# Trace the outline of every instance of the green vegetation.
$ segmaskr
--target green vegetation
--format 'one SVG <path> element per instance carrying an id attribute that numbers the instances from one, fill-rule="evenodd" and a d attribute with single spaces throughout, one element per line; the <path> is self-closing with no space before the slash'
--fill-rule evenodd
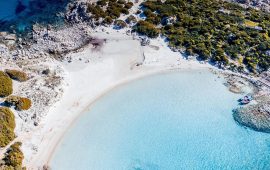
<path id="1" fill-rule="evenodd" d="M 99 22 L 102 18 L 102 23 L 105 24 L 112 24 L 114 20 L 119 18 L 121 14 L 125 14 L 125 15 L 129 14 L 129 10 L 133 5 L 133 3 L 131 2 L 127 2 L 124 0 L 100 0 L 95 3 L 89 3 L 88 6 L 88 12 L 92 14 L 92 20 L 94 20 L 96 25 L 97 25 L 101 24 Z"/>
<path id="2" fill-rule="evenodd" d="M 11 78 L 18 81 L 23 82 L 28 80 L 28 78 L 27 74 L 21 71 L 16 70 L 12 70 L 6 69 L 5 71 L 10 77 Z"/>
<path id="3" fill-rule="evenodd" d="M 4 165 L 0 166 L 0 170 L 2 168 L 5 170 L 25 170 L 27 169 L 22 167 L 22 162 L 24 158 L 24 156 L 20 148 L 22 144 L 20 143 L 22 142 L 17 142 L 10 146 L 10 147 L 6 153 L 4 159 L 3 157 Z"/>
<path id="4" fill-rule="evenodd" d="M 138 22 L 133 28 L 135 31 L 143 35 L 145 35 L 152 38 L 156 38 L 159 34 L 159 30 L 155 27 L 155 25 L 149 22 L 145 21 L 138 21 Z"/>
<path id="5" fill-rule="evenodd" d="M 268 50 L 270 50 L 270 43 L 268 35 L 270 32 L 270 14 L 252 9 L 251 8 L 245 9 L 236 4 L 215 0 L 166 0 L 165 2 L 148 0 L 148 1 L 142 3 L 142 10 L 146 17 L 145 21 L 139 21 L 134 30 L 141 34 L 151 37 L 157 37 L 159 30 L 163 36 L 164 34 L 169 41 L 169 45 L 173 48 L 178 49 L 183 49 L 183 47 L 188 54 L 197 54 L 200 59 L 211 61 L 221 66 L 227 66 L 240 67 L 236 70 L 243 70 L 243 65 L 235 65 L 232 63 L 237 63 L 240 57 L 243 57 L 243 64 L 251 71 L 262 71 L 267 70 L 270 66 L 270 55 Z"/>
<path id="6" fill-rule="evenodd" d="M 8 106 L 15 106 L 16 111 L 17 110 L 28 110 L 31 106 L 31 100 L 27 98 L 14 96 L 8 96 L 13 93 L 11 92 L 13 91 L 12 86 L 12 79 L 19 80 L 17 81 L 23 82 L 21 81 L 26 81 L 28 78 L 26 74 L 20 71 L 14 70 L 5 70 L 5 72 L 1 71 L 0 72 L 0 97 L 7 97 L 5 100 L 5 104 Z M 0 147 L 4 147 L 8 145 L 10 142 L 14 140 L 15 136 L 14 130 L 16 125 L 15 124 L 15 118 L 13 112 L 7 107 L 0 107 Z M 9 149 L 6 153 L 5 156 L 0 164 L 0 169 L 3 170 L 26 170 L 26 168 L 22 167 L 22 161 L 24 157 L 22 151 L 20 150 L 21 142 L 17 142 L 12 145 L 11 145 Z"/>
<path id="7" fill-rule="evenodd" d="M 121 29 L 127 26 L 127 24 L 122 20 L 115 20 L 114 24 L 116 28 L 117 27 L 119 29 Z"/>
<path id="8" fill-rule="evenodd" d="M 27 110 L 31 107 L 32 103 L 30 99 L 22 97 L 14 96 L 10 96 L 5 99 L 5 104 L 8 106 L 15 106 L 15 109 L 19 111 L 23 110 Z"/>
<path id="9" fill-rule="evenodd" d="M 10 143 L 15 137 L 14 131 L 15 125 L 15 120 L 14 116 L 12 112 L 9 108 L 5 107 L 0 107 L 0 147 L 4 147 Z"/>
<path id="10" fill-rule="evenodd" d="M 137 21 L 137 20 L 134 15 L 129 15 L 131 16 L 128 16 L 126 20 L 125 20 L 127 24 L 130 24 L 138 22 Z"/>
<path id="11" fill-rule="evenodd" d="M 5 97 L 11 94 L 12 94 L 13 90 L 12 85 L 12 81 L 8 75 L 2 71 L 0 71 L 0 97 Z"/>

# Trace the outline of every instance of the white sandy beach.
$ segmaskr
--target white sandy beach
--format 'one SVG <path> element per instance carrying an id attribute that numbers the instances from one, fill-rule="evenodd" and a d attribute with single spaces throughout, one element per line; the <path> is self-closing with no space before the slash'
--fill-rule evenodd
<path id="1" fill-rule="evenodd" d="M 110 35 L 105 32 L 94 33 L 94 36 L 100 38 L 106 38 L 107 40 L 103 47 L 99 50 L 95 50 L 91 47 L 86 47 L 78 52 L 67 55 L 73 58 L 71 63 L 66 62 L 60 63 L 64 69 L 66 74 L 64 92 L 60 100 L 51 107 L 48 113 L 40 123 L 40 125 L 32 132 L 19 135 L 18 138 L 23 144 L 23 151 L 25 155 L 24 165 L 29 169 L 38 169 L 47 164 L 57 145 L 66 131 L 81 113 L 91 108 L 92 103 L 111 89 L 119 85 L 141 77 L 160 72 L 169 70 L 182 69 L 194 69 L 211 66 L 205 64 L 201 64 L 196 61 L 188 61 L 182 58 L 181 54 L 177 52 L 172 52 L 165 43 L 162 38 L 151 40 L 150 46 L 141 46 L 139 40 L 133 40 L 131 36 L 125 35 L 125 29 L 120 32 L 113 31 L 109 29 Z M 142 65 L 136 67 L 136 63 L 141 63 L 145 56 L 145 59 Z"/>
<path id="2" fill-rule="evenodd" d="M 13 95 L 26 97 L 32 100 L 32 107 L 26 111 L 17 111 L 13 108 L 11 108 L 14 113 L 16 121 L 15 140 L 5 147 L 0 149 L 0 158 L 3 158 L 7 150 L 14 142 L 18 141 L 22 142 L 22 150 L 24 155 L 23 166 L 30 170 L 43 170 L 50 166 L 50 162 L 55 151 L 67 131 L 80 116 L 82 114 L 89 111 L 93 103 L 113 89 L 119 86 L 152 74 L 158 74 L 162 72 L 201 69 L 217 69 L 215 67 L 203 62 L 201 63 L 194 58 L 188 60 L 182 56 L 181 52 L 173 52 L 168 46 L 163 37 L 159 37 L 155 39 L 150 39 L 150 44 L 145 46 L 141 46 L 140 37 L 136 34 L 131 34 L 132 23 L 125 28 L 118 30 L 113 29 L 113 25 L 92 27 L 88 24 L 83 22 L 76 23 L 76 24 L 66 26 L 60 29 L 48 28 L 38 24 L 33 24 L 32 41 L 23 46 L 21 45 L 24 40 L 18 37 L 14 34 L 9 35 L 4 32 L 0 34 L 0 38 L 7 39 L 5 42 L 0 44 L 0 70 L 11 69 L 21 70 L 29 75 L 29 80 L 25 82 L 13 81 Z M 138 0 L 130 10 L 130 14 L 135 14 L 138 10 L 142 0 Z M 228 70 L 223 73 L 233 74 L 242 77 L 251 78 Z M 94 47 L 95 41 L 104 42 L 101 46 Z M 79 21 L 79 15 L 71 13 L 70 15 Z M 125 21 L 128 15 L 121 15 L 119 19 Z M 139 20 L 143 19 L 144 15 L 133 15 Z M 42 73 L 48 69 L 48 73 Z M 258 80 L 262 83 L 266 84 L 262 80 Z M 80 0 L 79 1 L 86 2 L 86 0 Z M 5 99 L 0 99 L 1 103 Z"/>

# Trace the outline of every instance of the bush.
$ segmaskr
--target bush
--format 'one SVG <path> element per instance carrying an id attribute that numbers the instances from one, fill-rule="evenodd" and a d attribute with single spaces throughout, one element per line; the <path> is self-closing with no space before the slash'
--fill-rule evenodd
<path id="1" fill-rule="evenodd" d="M 28 78 L 27 74 L 21 71 L 16 70 L 12 70 L 6 69 L 5 71 L 10 77 L 10 78 L 18 81 L 23 82 L 28 80 Z"/>
<path id="2" fill-rule="evenodd" d="M 1 71 L 0 72 L 0 97 L 5 97 L 10 95 L 11 93 L 12 95 L 13 90 L 12 85 L 12 81 L 9 76 L 5 73 Z"/>
<path id="3" fill-rule="evenodd" d="M 129 24 L 136 23 L 137 22 L 137 18 L 136 20 L 135 16 L 131 15 L 128 17 L 127 16 L 126 22 Z"/>
<path id="4" fill-rule="evenodd" d="M 113 20 L 110 16 L 106 16 L 102 22 L 103 24 L 108 25 L 112 24 L 113 22 Z"/>
<path id="5" fill-rule="evenodd" d="M 14 131 L 15 125 L 15 118 L 13 113 L 9 108 L 5 107 L 0 107 L 0 147 L 4 147 L 10 143 L 15 137 Z"/>
<path id="6" fill-rule="evenodd" d="M 126 15 L 130 14 L 129 13 L 128 9 L 124 8 L 121 9 L 121 13 L 122 13 Z"/>
<path id="7" fill-rule="evenodd" d="M 119 29 L 121 29 L 127 26 L 127 24 L 122 20 L 116 20 L 114 23 L 115 26 Z"/>
<path id="8" fill-rule="evenodd" d="M 117 2 L 120 4 L 125 4 L 127 2 L 124 0 L 118 0 Z"/>
<path id="9" fill-rule="evenodd" d="M 109 16 L 113 19 L 115 19 L 119 18 L 121 13 L 119 8 L 111 8 L 111 7 L 107 9 L 107 12 Z"/>
<path id="10" fill-rule="evenodd" d="M 22 144 L 20 143 L 22 142 L 17 142 L 10 146 L 10 147 L 6 153 L 6 154 L 3 160 L 4 160 L 6 166 L 10 166 L 15 168 L 13 169 L 25 169 L 23 168 L 22 167 L 22 162 L 24 158 L 24 156 L 20 148 Z"/>
<path id="11" fill-rule="evenodd" d="M 97 0 L 97 5 L 102 6 L 106 6 L 108 1 L 106 0 L 99 0 L 98 2 Z"/>
<path id="12" fill-rule="evenodd" d="M 5 99 L 5 104 L 8 106 L 15 106 L 15 109 L 19 111 L 23 110 L 27 110 L 31 107 L 32 103 L 30 99 L 22 97 L 14 96 L 10 96 Z"/>
<path id="13" fill-rule="evenodd" d="M 16 104 L 15 109 L 21 111 L 22 110 L 26 110 L 30 109 L 30 108 L 32 105 L 32 103 L 30 99 L 21 97 L 18 103 Z"/>
<path id="14" fill-rule="evenodd" d="M 129 2 L 125 4 L 125 8 L 130 9 L 132 8 L 133 4 L 132 2 Z"/>
<path id="15" fill-rule="evenodd" d="M 133 29 L 140 34 L 145 35 L 151 38 L 156 38 L 159 34 L 159 30 L 152 24 L 146 21 L 142 21 L 142 20 L 140 21 L 135 25 Z"/>
<path id="16" fill-rule="evenodd" d="M 246 66 L 252 70 L 265 71 L 270 68 L 270 59 L 266 52 L 270 49 L 269 40 L 270 24 L 269 22 L 270 14 L 257 10 L 251 8 L 245 9 L 238 5 L 226 2 L 221 3 L 217 0 L 195 0 L 191 1 L 187 0 L 177 1 L 179 0 L 155 1 L 147 0 L 141 4 L 142 8 L 141 9 L 146 16 L 145 21 L 156 25 L 163 35 L 168 38 L 170 46 L 180 49 L 186 49 L 188 53 L 199 55 L 201 59 L 213 61 L 222 66 L 228 65 L 231 58 L 233 61 L 240 55 L 244 56 Z M 145 35 L 151 34 L 148 26 L 138 24 L 138 27 L 133 30 L 144 34 Z M 218 48 L 224 49 L 221 52 Z M 219 11 L 219 9 L 224 9 L 224 11 Z M 257 28 L 254 26 L 260 26 Z"/>
<path id="17" fill-rule="evenodd" d="M 106 14 L 101 7 L 97 5 L 89 4 L 87 10 L 90 14 L 91 13 L 93 18 L 95 19 L 99 19 L 101 17 L 105 17 L 106 15 Z"/>

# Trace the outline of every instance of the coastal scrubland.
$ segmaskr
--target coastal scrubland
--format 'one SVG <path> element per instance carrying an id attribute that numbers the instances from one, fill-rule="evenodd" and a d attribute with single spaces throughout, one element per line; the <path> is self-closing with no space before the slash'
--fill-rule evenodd
<path id="1" fill-rule="evenodd" d="M 12 94 L 13 90 L 12 83 L 12 81 L 8 75 L 2 71 L 0 71 L 0 97 L 5 97 L 11 94 Z"/>
<path id="2" fill-rule="evenodd" d="M 226 67 L 234 71 L 242 72 L 246 69 L 251 72 L 259 72 L 266 71 L 270 66 L 270 43 L 268 34 L 270 33 L 270 14 L 251 8 L 245 8 L 233 3 L 216 0 L 199 0 L 189 1 L 171 0 L 159 1 L 147 1 L 142 3 L 138 15 L 143 16 L 132 29 L 142 35 L 145 35 L 151 38 L 155 38 L 161 34 L 165 36 L 169 42 L 170 47 L 184 52 L 188 55 L 197 55 L 199 60 L 207 60 L 221 67 Z M 114 19 L 119 18 L 121 14 L 129 15 L 128 9 L 132 7 L 132 3 L 124 1 L 108 0 L 100 0 L 95 4 L 89 4 L 88 12 L 90 13 L 97 23 L 112 24 Z"/>
<path id="3" fill-rule="evenodd" d="M 8 96 L 5 100 L 5 105 L 10 106 L 14 106 L 16 110 L 20 111 L 23 110 L 27 110 L 31 107 L 32 103 L 31 105 L 31 100 L 27 98 L 23 97 L 15 96 Z"/>
<path id="4" fill-rule="evenodd" d="M 0 147 L 5 147 L 9 145 L 14 140 L 16 136 L 14 130 L 16 126 L 15 117 L 13 111 L 9 107 L 15 106 L 15 110 L 21 111 L 22 110 L 28 110 L 31 106 L 31 100 L 27 98 L 23 97 L 15 96 L 9 96 L 13 93 L 12 78 L 21 82 L 28 80 L 27 74 L 21 71 L 15 70 L 5 70 L 5 72 L 0 71 L 0 96 L 5 98 L 2 104 L 3 105 L 0 109 Z M 0 170 L 19 170 L 24 169 L 22 166 L 22 161 L 24 157 L 22 151 L 20 150 L 21 142 L 15 142 L 8 148 L 4 156 L 4 157 L 0 163 Z"/>
<path id="5" fill-rule="evenodd" d="M 26 170 L 26 168 L 24 167 L 22 167 L 22 162 L 24 158 L 24 156 L 20 148 L 22 144 L 21 142 L 14 142 L 16 143 L 12 144 L 6 153 L 4 158 L 3 159 L 4 163 L 0 168 L 0 169 L 7 170 Z"/>
<path id="6" fill-rule="evenodd" d="M 229 66 L 231 69 L 240 71 L 243 70 L 243 64 L 251 71 L 266 71 L 270 66 L 270 59 L 269 54 L 270 42 L 266 35 L 270 32 L 270 14 L 250 8 L 246 9 L 236 4 L 215 0 L 197 0 L 193 1 L 167 0 L 165 2 L 157 1 L 147 1 L 142 4 L 142 10 L 146 17 L 145 22 L 149 22 L 148 26 L 149 30 L 145 30 L 143 33 L 147 35 L 151 32 L 156 31 L 157 27 L 161 24 L 158 30 L 167 37 L 170 46 L 177 49 L 182 49 L 187 53 L 191 55 L 197 54 L 200 60 L 209 60 L 220 65 Z M 135 28 L 141 33 L 141 25 L 139 22 Z M 155 29 L 152 25 L 156 25 Z"/>
<path id="7" fill-rule="evenodd" d="M 0 147 L 4 147 L 10 143 L 15 137 L 14 131 L 15 127 L 15 118 L 13 113 L 9 108 L 5 107 L 0 107 L 0 132 L 1 130 L 0 137 Z"/>
<path id="8" fill-rule="evenodd" d="M 10 77 L 11 78 L 18 81 L 22 82 L 27 81 L 28 77 L 26 73 L 23 72 L 18 70 L 14 70 L 6 69 L 5 71 Z"/>
<path id="9" fill-rule="evenodd" d="M 129 14 L 129 10 L 133 5 L 133 3 L 131 2 L 127 2 L 124 0 L 98 0 L 96 4 L 94 3 L 89 3 L 88 6 L 88 12 L 92 14 L 92 17 L 91 17 L 95 22 L 96 26 L 100 24 L 99 20 L 102 18 L 104 18 L 102 21 L 103 24 L 111 24 L 113 23 L 113 19 L 118 19 L 122 13 L 126 15 Z M 118 20 L 116 21 L 119 23 L 122 21 Z M 125 24 L 123 20 L 121 25 Z"/>

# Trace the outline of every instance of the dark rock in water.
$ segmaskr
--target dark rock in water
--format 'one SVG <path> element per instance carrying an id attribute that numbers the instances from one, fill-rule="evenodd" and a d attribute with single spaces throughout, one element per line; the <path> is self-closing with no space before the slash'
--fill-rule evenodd
<path id="1" fill-rule="evenodd" d="M 26 8 L 26 6 L 21 2 L 23 1 L 19 1 L 17 6 L 16 9 L 15 14 L 17 15 L 24 11 Z"/>

